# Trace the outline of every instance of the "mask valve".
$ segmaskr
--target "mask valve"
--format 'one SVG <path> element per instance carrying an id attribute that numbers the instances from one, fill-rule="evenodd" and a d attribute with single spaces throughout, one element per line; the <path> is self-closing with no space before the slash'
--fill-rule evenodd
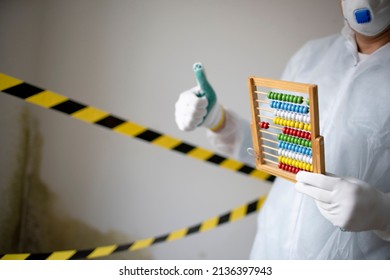
<path id="1" fill-rule="evenodd" d="M 359 24 L 363 24 L 367 23 L 371 21 L 371 14 L 369 9 L 365 8 L 361 9 L 359 9 L 354 11 L 355 19 L 356 17 L 356 22 Z"/>

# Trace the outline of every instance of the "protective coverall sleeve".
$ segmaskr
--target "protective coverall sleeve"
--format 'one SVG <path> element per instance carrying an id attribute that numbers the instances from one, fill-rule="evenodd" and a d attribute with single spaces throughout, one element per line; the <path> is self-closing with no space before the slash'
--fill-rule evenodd
<path id="1" fill-rule="evenodd" d="M 226 118 L 225 123 L 225 127 L 216 133 L 212 131 L 208 130 L 207 133 L 207 137 L 210 143 L 219 151 L 225 155 L 236 159 L 245 163 L 253 166 L 255 164 L 253 156 L 247 152 L 247 148 L 252 148 L 252 142 L 249 122 L 242 119 L 236 114 L 229 109 L 225 109 L 226 113 Z"/>

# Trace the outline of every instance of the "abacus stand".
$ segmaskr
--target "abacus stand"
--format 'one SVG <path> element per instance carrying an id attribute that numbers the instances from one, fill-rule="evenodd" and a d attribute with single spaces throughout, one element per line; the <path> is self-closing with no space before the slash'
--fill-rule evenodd
<path id="1" fill-rule="evenodd" d="M 248 85 L 251 107 L 252 118 L 251 121 L 251 131 L 253 143 L 253 147 L 255 154 L 256 168 L 267 173 L 295 182 L 296 182 L 296 174 L 281 169 L 274 163 L 265 161 L 265 156 L 263 152 L 263 141 L 261 140 L 263 136 L 259 125 L 261 121 L 257 107 L 257 87 L 290 91 L 307 94 L 309 96 L 310 104 L 310 125 L 312 152 L 312 158 L 313 172 L 318 173 L 325 174 L 324 147 L 324 142 L 323 137 L 319 135 L 318 93 L 317 92 L 317 85 L 292 82 L 255 77 L 248 77 Z"/>

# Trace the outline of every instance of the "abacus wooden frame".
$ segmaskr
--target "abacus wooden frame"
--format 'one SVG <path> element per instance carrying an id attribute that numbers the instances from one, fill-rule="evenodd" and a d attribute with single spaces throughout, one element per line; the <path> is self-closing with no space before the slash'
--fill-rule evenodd
<path id="1" fill-rule="evenodd" d="M 278 80 L 256 77 L 248 77 L 248 85 L 251 107 L 252 116 L 251 123 L 251 131 L 253 143 L 253 147 L 255 154 L 256 168 L 260 170 L 276 176 L 284 178 L 293 182 L 296 182 L 296 174 L 281 169 L 275 164 L 264 160 L 265 158 L 262 147 L 263 143 L 261 129 L 260 125 L 261 119 L 258 107 L 258 102 L 257 87 L 269 88 L 271 90 L 284 90 L 306 94 L 309 96 L 310 106 L 310 118 L 312 150 L 312 158 L 313 172 L 318 173 L 325 174 L 324 147 L 324 141 L 323 137 L 319 135 L 320 130 L 319 125 L 318 100 L 318 94 L 317 85 L 300 83 Z"/>

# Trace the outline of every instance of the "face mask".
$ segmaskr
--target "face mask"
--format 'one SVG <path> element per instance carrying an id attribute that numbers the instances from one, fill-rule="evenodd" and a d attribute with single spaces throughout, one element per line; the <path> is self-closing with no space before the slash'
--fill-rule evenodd
<path id="1" fill-rule="evenodd" d="M 352 29 L 361 34 L 368 36 L 373 36 L 377 35 L 386 29 L 390 24 L 390 0 L 342 0 L 342 8 L 345 21 L 347 22 Z"/>

